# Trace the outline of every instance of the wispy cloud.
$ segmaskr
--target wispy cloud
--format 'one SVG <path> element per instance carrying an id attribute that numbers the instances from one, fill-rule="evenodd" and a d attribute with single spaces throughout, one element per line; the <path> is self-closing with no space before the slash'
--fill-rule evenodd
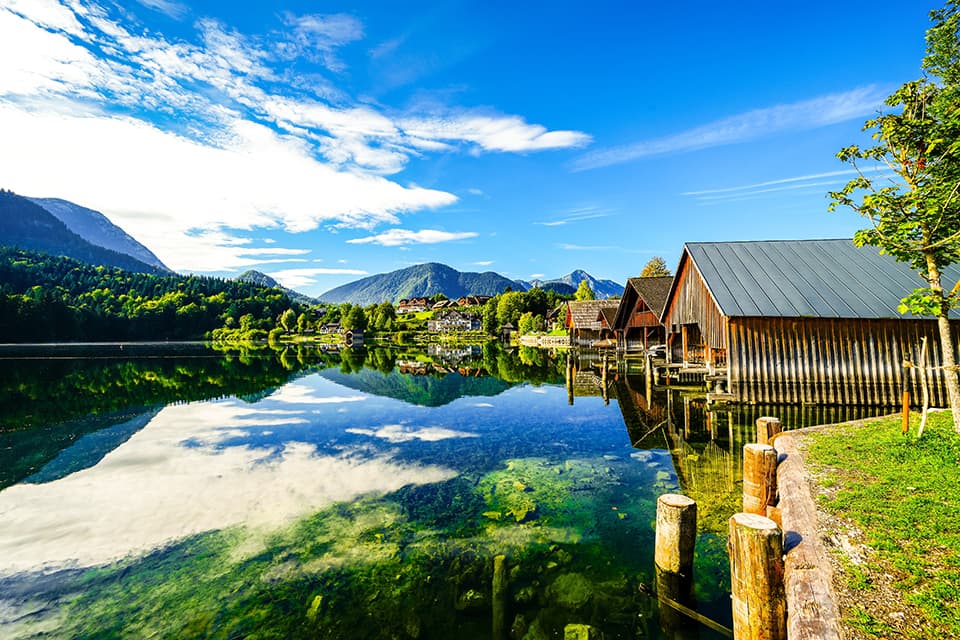
<path id="1" fill-rule="evenodd" d="M 333 268 L 293 268 L 273 271 L 268 274 L 287 288 L 296 289 L 318 284 L 317 276 L 338 275 L 355 275 L 357 276 L 368 275 L 368 271 L 357 269 Z"/>
<path id="2" fill-rule="evenodd" d="M 569 210 L 561 217 L 555 220 L 543 221 L 537 221 L 533 223 L 539 225 L 551 227 L 558 226 L 616 215 L 616 210 L 594 206 L 587 206 Z"/>
<path id="3" fill-rule="evenodd" d="M 491 260 L 486 260 L 484 261 L 478 261 L 471 263 L 474 266 L 484 267 L 491 266 L 495 262 Z"/>
<path id="4" fill-rule="evenodd" d="M 164 14 L 173 19 L 180 20 L 184 18 L 189 11 L 189 7 L 182 3 L 171 0 L 135 0 L 140 4 Z"/>
<path id="5" fill-rule="evenodd" d="M 669 136 L 593 151 L 576 159 L 571 167 L 576 171 L 594 169 L 623 163 L 649 156 L 692 151 L 712 147 L 743 142 L 786 131 L 804 131 L 874 114 L 880 109 L 889 89 L 870 85 L 841 93 L 831 94 L 793 103 L 758 109 L 725 118 Z"/>
<path id="6" fill-rule="evenodd" d="M 604 251 L 615 250 L 619 248 L 612 246 L 604 246 L 596 245 L 592 246 L 586 245 L 579 245 L 573 244 L 561 243 L 556 245 L 559 249 L 570 251 Z"/>
<path id="7" fill-rule="evenodd" d="M 251 259 L 233 239 L 238 231 L 273 228 L 296 234 L 323 226 L 371 229 L 383 224 L 398 224 L 404 214 L 451 205 L 458 198 L 448 191 L 409 186 L 385 177 L 403 170 L 410 158 L 442 153 L 531 152 L 586 144 L 590 136 L 573 130 L 552 130 L 518 116 L 453 106 L 411 107 L 402 113 L 356 98 L 324 77 L 345 68 L 340 55 L 364 37 L 363 23 L 349 14 L 277 14 L 277 23 L 251 35 L 214 19 L 199 17 L 193 22 L 194 32 L 171 39 L 140 24 L 117 4 L 80 0 L 65 3 L 7 0 L 0 8 L 0 173 L 7 188 L 35 195 L 56 195 L 101 211 L 147 245 L 175 270 L 216 271 L 248 266 Z M 143 4 L 173 17 L 186 16 L 187 6 L 174 0 L 139 0 Z M 388 232 L 384 238 L 412 242 L 438 241 L 429 232 L 404 239 Z"/>
<path id="8" fill-rule="evenodd" d="M 383 233 L 371 236 L 347 240 L 351 244 L 378 244 L 384 246 L 401 246 L 411 244 L 433 244 L 477 237 L 477 232 L 449 232 L 429 229 L 417 231 L 402 229 L 391 229 Z"/>
<path id="9" fill-rule="evenodd" d="M 730 202 L 750 199 L 784 191 L 791 191 L 820 188 L 840 185 L 858 173 L 856 169 L 848 169 L 772 180 L 746 185 L 684 192 L 680 195 L 693 197 L 702 203 Z M 889 171 L 886 167 L 879 166 L 861 168 L 860 173 L 872 173 Z"/>

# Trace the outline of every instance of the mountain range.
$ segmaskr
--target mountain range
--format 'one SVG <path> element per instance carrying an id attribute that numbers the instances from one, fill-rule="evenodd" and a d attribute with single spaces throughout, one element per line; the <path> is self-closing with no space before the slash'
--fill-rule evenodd
<path id="1" fill-rule="evenodd" d="M 72 258 L 91 264 L 117 267 L 136 272 L 163 274 L 173 273 L 155 254 L 99 212 L 58 198 L 28 198 L 6 190 L 0 190 L 0 245 L 9 245 Z M 562 278 L 529 281 L 513 280 L 494 272 L 461 272 L 440 263 L 425 263 L 383 274 L 374 275 L 340 286 L 321 295 L 318 299 L 328 303 L 349 302 L 366 306 L 386 301 L 396 302 L 403 298 L 426 297 L 441 293 L 450 298 L 474 295 L 495 295 L 507 290 L 524 291 L 534 288 L 550 289 L 562 294 L 573 294 L 580 282 L 586 280 L 598 299 L 622 295 L 623 286 L 612 281 L 596 279 L 584 270 L 576 270 Z M 319 300 L 285 287 L 268 275 L 251 269 L 238 276 L 237 280 L 280 289 L 293 300 L 305 304 L 315 304 Z"/>
<path id="2" fill-rule="evenodd" d="M 117 267 L 140 273 L 168 274 L 172 271 L 164 265 L 149 250 L 97 212 L 61 200 L 51 199 L 30 199 L 6 190 L 0 190 L 0 244 L 65 256 L 91 264 Z"/>
<path id="3" fill-rule="evenodd" d="M 369 276 L 320 294 L 319 299 L 327 303 L 349 302 L 362 305 L 378 304 L 385 301 L 396 302 L 403 298 L 428 297 L 441 292 L 449 298 L 474 295 L 487 295 L 492 296 L 507 290 L 525 291 L 536 287 L 555 290 L 559 293 L 572 294 L 582 280 L 586 280 L 599 298 L 622 295 L 623 286 L 612 281 L 595 279 L 583 270 L 577 270 L 561 278 L 544 281 L 533 281 L 511 280 L 495 272 L 461 272 L 440 263 L 425 263 L 387 273 Z"/>

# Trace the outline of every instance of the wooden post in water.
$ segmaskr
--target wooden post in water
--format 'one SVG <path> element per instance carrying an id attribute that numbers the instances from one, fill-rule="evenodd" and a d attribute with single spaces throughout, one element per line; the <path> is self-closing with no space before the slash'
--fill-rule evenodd
<path id="1" fill-rule="evenodd" d="M 758 444 L 769 444 L 770 439 L 782 432 L 782 426 L 780 420 L 775 417 L 766 416 L 758 418 L 756 422 L 757 432 L 757 437 L 756 439 Z"/>
<path id="2" fill-rule="evenodd" d="M 655 557 L 655 564 L 665 571 L 681 574 L 690 574 L 692 570 L 696 533 L 697 508 L 694 500 L 686 496 L 678 494 L 664 494 L 659 497 L 657 507 Z"/>
<path id="3" fill-rule="evenodd" d="M 678 494 L 664 494 L 659 497 L 657 507 L 655 550 L 655 566 L 660 626 L 666 635 L 671 637 L 680 629 L 688 624 L 688 620 L 673 603 L 683 606 L 691 605 L 693 560 L 697 528 L 697 513 L 696 502 L 689 497 Z"/>
<path id="4" fill-rule="evenodd" d="M 507 613 L 507 606 L 508 584 L 506 564 L 506 559 L 504 555 L 498 555 L 494 557 L 493 568 L 492 597 L 493 621 L 493 640 L 506 640 L 508 636 Z"/>
<path id="5" fill-rule="evenodd" d="M 731 572 L 731 588 L 734 640 L 787 640 L 787 615 L 784 579 L 783 540 L 781 528 L 769 518 L 754 514 L 741 513 L 733 516 L 729 522 L 729 549 Z"/>
<path id="6" fill-rule="evenodd" d="M 766 444 L 746 444 L 743 449 L 744 456 L 743 467 L 743 511 L 747 513 L 766 515 L 768 506 L 776 505 L 777 499 L 777 486 L 776 475 L 778 454 L 775 448 Z"/>

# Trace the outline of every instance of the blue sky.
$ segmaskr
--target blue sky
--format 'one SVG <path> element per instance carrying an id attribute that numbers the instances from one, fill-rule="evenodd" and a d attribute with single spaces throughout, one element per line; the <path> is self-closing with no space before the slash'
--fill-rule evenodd
<path id="1" fill-rule="evenodd" d="M 850 237 L 864 222 L 850 210 L 828 213 L 825 193 L 851 177 L 834 155 L 843 146 L 864 140 L 859 128 L 897 85 L 919 76 L 928 11 L 940 5 L 926 2 L 653 2 L 258 2 L 163 0 L 0 0 L 0 186 L 28 196 L 59 197 L 100 210 L 178 271 L 230 276 L 251 268 L 271 274 L 286 285 L 313 296 L 357 278 L 427 261 L 443 262 L 463 271 L 494 270 L 516 279 L 559 277 L 577 268 L 621 283 L 657 254 L 674 266 L 685 241 Z"/>

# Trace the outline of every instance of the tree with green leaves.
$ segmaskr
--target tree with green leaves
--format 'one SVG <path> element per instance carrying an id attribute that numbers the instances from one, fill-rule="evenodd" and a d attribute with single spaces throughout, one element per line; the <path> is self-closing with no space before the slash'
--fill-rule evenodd
<path id="1" fill-rule="evenodd" d="M 593 300 L 596 298 L 594 293 L 587 280 L 582 280 L 579 284 L 577 289 L 574 295 L 574 299 L 578 301 L 589 300 Z"/>
<path id="2" fill-rule="evenodd" d="M 655 256 L 645 265 L 640 274 L 640 277 L 667 277 L 672 276 L 672 274 L 663 258 L 659 256 Z"/>
<path id="3" fill-rule="evenodd" d="M 297 314 L 295 310 L 291 308 L 287 308 L 280 316 L 280 324 L 286 332 L 293 332 L 297 326 Z"/>
<path id="4" fill-rule="evenodd" d="M 926 32 L 927 54 L 923 61 L 924 77 L 907 83 L 887 98 L 886 104 L 891 110 L 867 121 L 862 130 L 871 132 L 875 145 L 866 149 L 854 144 L 841 150 L 836 157 L 853 165 L 859 174 L 840 190 L 831 193 L 830 211 L 841 205 L 849 207 L 870 221 L 871 226 L 856 233 L 853 241 L 859 246 L 876 246 L 899 261 L 909 263 L 928 284 L 904 297 L 898 311 L 937 318 L 947 392 L 956 430 L 960 433 L 960 386 L 957 373 L 954 339 L 948 318 L 949 311 L 960 306 L 960 282 L 947 291 L 943 286 L 942 272 L 945 267 L 960 261 L 960 35 L 958 31 L 960 0 L 949 0 L 943 8 L 931 12 L 932 27 Z M 886 169 L 881 175 L 872 174 L 876 164 Z"/>

